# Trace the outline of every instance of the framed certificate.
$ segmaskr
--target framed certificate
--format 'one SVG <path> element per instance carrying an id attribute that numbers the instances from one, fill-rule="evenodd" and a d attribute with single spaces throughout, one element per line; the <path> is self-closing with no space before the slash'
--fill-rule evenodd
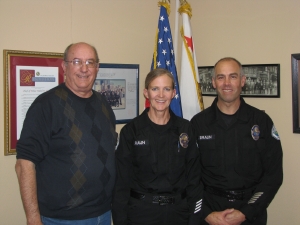
<path id="1" fill-rule="evenodd" d="M 4 132 L 5 136 L 4 141 L 4 155 L 11 155 L 16 153 L 16 144 L 21 132 L 23 123 L 28 109 L 37 96 L 46 91 L 56 86 L 60 83 L 64 82 L 64 74 L 61 65 L 63 58 L 63 53 L 38 52 L 11 50 L 3 50 L 4 66 L 4 90 Z"/>

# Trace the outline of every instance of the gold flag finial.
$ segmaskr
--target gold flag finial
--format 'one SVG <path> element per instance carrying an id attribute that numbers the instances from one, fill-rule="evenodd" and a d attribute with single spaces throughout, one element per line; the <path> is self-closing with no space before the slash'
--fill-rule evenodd
<path id="1" fill-rule="evenodd" d="M 180 14 L 185 13 L 189 16 L 190 19 L 192 16 L 192 9 L 189 3 L 185 0 L 180 0 L 181 5 L 178 10 L 178 11 Z"/>
<path id="2" fill-rule="evenodd" d="M 169 14 L 170 16 L 170 10 L 171 12 L 170 7 L 170 5 L 167 1 L 171 2 L 169 1 L 171 0 L 162 0 L 158 2 L 158 6 L 162 6 L 166 8 L 168 16 Z"/>
<path id="3" fill-rule="evenodd" d="M 180 0 L 180 4 L 182 5 L 187 3 L 187 1 L 185 0 Z"/>

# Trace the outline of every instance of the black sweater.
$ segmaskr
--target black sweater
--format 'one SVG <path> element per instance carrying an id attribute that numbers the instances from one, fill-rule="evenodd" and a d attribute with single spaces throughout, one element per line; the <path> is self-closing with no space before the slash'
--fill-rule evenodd
<path id="1" fill-rule="evenodd" d="M 81 98 L 77 96 L 66 87 L 65 84 L 61 84 L 36 98 L 27 113 L 20 138 L 17 144 L 17 158 L 29 160 L 35 164 L 36 172 L 38 202 L 41 215 L 48 217 L 64 219 L 74 219 L 79 220 L 99 216 L 110 209 L 113 188 L 115 179 L 114 151 L 116 143 L 117 135 L 115 131 L 115 117 L 113 111 L 106 101 L 100 94 L 96 92 L 89 98 Z"/>

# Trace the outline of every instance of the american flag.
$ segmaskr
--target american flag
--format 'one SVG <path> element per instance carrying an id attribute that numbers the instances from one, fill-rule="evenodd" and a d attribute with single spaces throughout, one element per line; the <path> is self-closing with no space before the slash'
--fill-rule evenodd
<path id="1" fill-rule="evenodd" d="M 154 51 L 152 63 L 151 70 L 157 68 L 163 68 L 169 70 L 172 74 L 174 78 L 175 82 L 176 95 L 171 102 L 170 107 L 171 109 L 177 116 L 182 117 L 181 101 L 178 82 L 177 72 L 175 62 L 175 56 L 173 47 L 173 43 L 171 31 L 166 7 L 169 7 L 168 3 L 160 3 L 160 13 L 158 23 L 158 27 L 156 37 L 156 46 Z M 147 102 L 146 105 L 147 107 Z"/>

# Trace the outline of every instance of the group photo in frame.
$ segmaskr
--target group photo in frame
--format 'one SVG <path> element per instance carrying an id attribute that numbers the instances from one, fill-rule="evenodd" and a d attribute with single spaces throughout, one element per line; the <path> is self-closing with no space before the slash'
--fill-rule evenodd
<path id="1" fill-rule="evenodd" d="M 252 64 L 248 65 L 242 65 L 244 73 L 246 77 L 246 81 L 244 86 L 242 89 L 241 96 L 245 97 L 278 98 L 280 97 L 280 64 Z M 202 94 L 204 96 L 216 96 L 216 91 L 213 86 L 212 83 L 213 70 L 213 66 L 198 66 L 199 77 Z"/>
<path id="2" fill-rule="evenodd" d="M 139 112 L 139 64 L 122 64 L 100 63 L 99 66 L 99 70 L 93 86 L 93 89 L 101 94 L 108 101 L 112 108 L 115 114 L 116 118 L 116 124 L 122 124 L 127 123 L 137 116 L 138 116 Z"/>
<path id="3" fill-rule="evenodd" d="M 300 133 L 300 91 L 299 87 L 300 79 L 299 72 L 300 74 L 300 53 L 296 54 L 292 54 L 291 56 L 292 76 L 292 105 L 293 125 L 293 133 Z"/>
<path id="4" fill-rule="evenodd" d="M 3 55 L 4 63 L 3 68 L 4 86 L 3 90 L 4 96 L 4 135 L 5 133 L 4 142 L 4 155 L 9 155 L 16 154 L 16 144 L 21 132 L 26 113 L 31 104 L 37 96 L 63 82 L 64 82 L 64 74 L 61 65 L 63 58 L 63 54 L 61 53 L 28 51 L 12 50 L 3 50 Z"/>

